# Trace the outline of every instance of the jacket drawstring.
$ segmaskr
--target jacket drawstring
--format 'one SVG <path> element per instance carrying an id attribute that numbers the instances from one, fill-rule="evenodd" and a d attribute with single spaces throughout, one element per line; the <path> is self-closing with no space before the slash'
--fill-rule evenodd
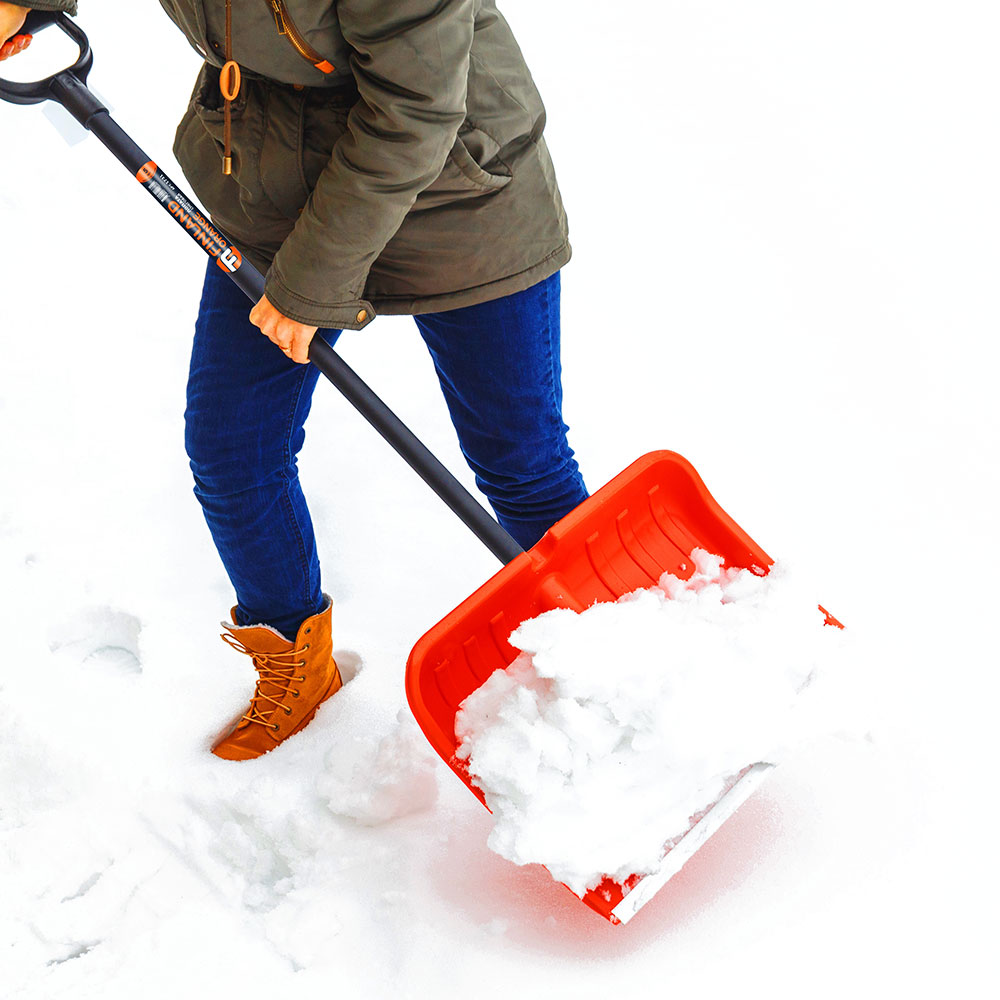
<path id="1" fill-rule="evenodd" d="M 224 107 L 224 142 L 223 175 L 232 175 L 231 137 L 231 104 L 238 96 L 241 85 L 241 73 L 239 65 L 232 59 L 232 0 L 226 0 L 225 16 L 225 63 L 220 74 L 220 90 L 225 102 Z"/>

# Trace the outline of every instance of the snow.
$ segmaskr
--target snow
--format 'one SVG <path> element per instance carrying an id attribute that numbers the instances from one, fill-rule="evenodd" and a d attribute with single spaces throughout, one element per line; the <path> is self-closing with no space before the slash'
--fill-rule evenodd
<path id="1" fill-rule="evenodd" d="M 496 820 L 488 846 L 518 864 L 539 863 L 580 896 L 609 876 L 621 884 L 631 876 L 656 873 L 665 850 L 688 831 L 695 816 L 717 801 L 743 769 L 758 762 L 777 763 L 831 719 L 828 706 L 809 698 L 816 678 L 836 669 L 843 633 L 827 626 L 812 594 L 779 562 L 764 576 L 745 569 L 723 568 L 723 558 L 696 547 L 691 554 L 694 571 L 687 580 L 665 572 L 657 585 L 583 610 L 555 609 L 519 625 L 509 640 L 522 654 L 504 670 L 498 670 L 462 703 L 456 720 L 457 758 L 465 764 Z"/>
<path id="2" fill-rule="evenodd" d="M 668 991 L 706 998 L 978 995 L 991 976 L 992 920 L 998 888 L 992 782 L 998 697 L 996 606 L 998 455 L 995 354 L 1000 243 L 1000 147 L 995 128 L 997 6 L 976 0 L 940 5 L 881 0 L 837 4 L 632 2 L 627 16 L 608 18 L 605 5 L 502 0 L 548 105 L 550 141 L 570 219 L 576 258 L 563 272 L 565 416 L 590 486 L 597 488 L 645 451 L 671 447 L 692 461 L 720 503 L 769 554 L 810 572 L 821 602 L 849 626 L 872 741 L 826 737 L 796 752 L 626 928 L 607 925 L 536 865 L 517 867 L 487 849 L 492 817 L 440 762 L 435 803 L 416 760 L 417 797 L 402 793 L 404 662 L 416 639 L 495 572 L 495 560 L 331 389 L 318 388 L 300 466 L 316 522 L 327 590 L 335 598 L 335 648 L 352 679 L 294 742 L 251 767 L 208 759 L 209 741 L 246 703 L 254 675 L 217 637 L 233 598 L 193 496 L 183 445 L 183 389 L 203 261 L 191 242 L 91 138 L 69 149 L 39 110 L 0 105 L 0 625 L 0 961 L 4 996 L 41 1000 L 219 995 L 372 998 L 633 997 Z M 84 24 L 96 48 L 93 81 L 123 124 L 172 178 L 182 177 L 168 150 L 198 62 L 156 5 L 86 2 Z M 345 357 L 470 487 L 428 356 L 407 319 L 385 318 L 342 341 Z M 360 800 L 384 753 L 386 790 Z"/>

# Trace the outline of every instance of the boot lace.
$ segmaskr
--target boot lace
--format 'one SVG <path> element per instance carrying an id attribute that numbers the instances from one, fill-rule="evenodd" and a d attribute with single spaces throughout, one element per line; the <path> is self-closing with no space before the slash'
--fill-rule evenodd
<path id="1" fill-rule="evenodd" d="M 295 670 L 306 665 L 306 660 L 292 660 L 293 657 L 301 657 L 310 645 L 278 653 L 263 653 L 248 648 L 231 634 L 221 634 L 220 638 L 238 652 L 250 656 L 259 675 L 249 710 L 242 718 L 251 723 L 261 724 L 277 731 L 280 724 L 271 722 L 271 717 L 279 707 L 287 716 L 292 714 L 292 707 L 282 704 L 282 698 L 289 692 L 293 683 L 306 681 L 305 675 L 295 675 Z M 299 690 L 291 690 L 292 697 L 299 697 Z M 265 690 L 265 685 L 270 685 L 274 693 Z"/>

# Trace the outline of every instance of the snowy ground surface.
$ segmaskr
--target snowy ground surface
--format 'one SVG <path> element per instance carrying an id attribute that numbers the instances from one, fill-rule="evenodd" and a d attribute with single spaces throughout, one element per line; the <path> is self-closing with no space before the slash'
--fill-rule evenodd
<path id="1" fill-rule="evenodd" d="M 212 761 L 204 749 L 249 693 L 247 665 L 216 638 L 232 598 L 191 491 L 182 444 L 183 382 L 203 260 L 95 141 L 67 148 L 39 110 L 0 106 L 0 422 L 0 583 L 4 648 L 0 660 L 0 960 L 4 995 L 42 1000 L 225 995 L 252 997 L 636 997 L 658 992 L 705 997 L 926 997 L 984 990 L 997 890 L 993 782 L 998 660 L 996 626 L 998 160 L 996 6 L 983 2 L 656 2 L 559 4 L 509 0 L 504 3 L 551 111 L 549 136 L 571 218 L 576 257 L 564 273 L 566 409 L 574 444 L 593 489 L 645 451 L 668 446 L 691 459 L 723 506 L 770 554 L 792 559 L 826 582 L 820 598 L 852 631 L 869 664 L 873 743 L 827 742 L 781 765 L 766 785 L 625 929 L 606 925 L 537 867 L 517 868 L 487 850 L 490 817 L 400 719 L 405 657 L 417 637 L 494 572 L 493 560 L 332 391 L 318 391 L 301 466 L 316 518 L 339 651 L 352 680 L 300 738 L 254 767 Z M 180 181 L 168 151 L 197 63 L 156 5 L 83 2 L 98 61 L 92 81 L 147 152 Z M 386 320 L 342 340 L 344 354 L 468 483 L 429 361 L 408 319 Z"/>

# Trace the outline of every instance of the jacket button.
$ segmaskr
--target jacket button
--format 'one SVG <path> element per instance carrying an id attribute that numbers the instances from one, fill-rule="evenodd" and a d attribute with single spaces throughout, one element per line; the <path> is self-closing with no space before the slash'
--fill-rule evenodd
<path id="1" fill-rule="evenodd" d="M 358 312 L 356 319 L 358 323 L 363 323 L 368 319 L 368 314 L 366 310 L 363 309 Z"/>

